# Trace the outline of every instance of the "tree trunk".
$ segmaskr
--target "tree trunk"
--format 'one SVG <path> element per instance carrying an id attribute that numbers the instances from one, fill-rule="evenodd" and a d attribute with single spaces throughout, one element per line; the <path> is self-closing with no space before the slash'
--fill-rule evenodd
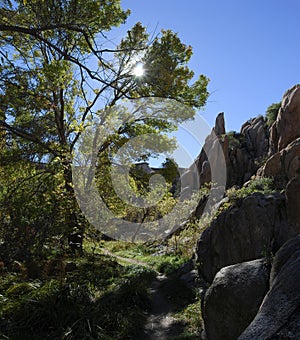
<path id="1" fill-rule="evenodd" d="M 77 253 L 81 254 L 83 250 L 82 246 L 84 233 L 84 228 L 79 221 L 78 211 L 78 207 L 76 201 L 74 189 L 72 182 L 72 171 L 71 162 L 68 158 L 63 162 L 64 172 L 64 180 L 66 196 L 67 203 L 66 206 L 67 206 L 65 218 L 67 228 L 68 246 L 73 253 L 79 252 Z"/>

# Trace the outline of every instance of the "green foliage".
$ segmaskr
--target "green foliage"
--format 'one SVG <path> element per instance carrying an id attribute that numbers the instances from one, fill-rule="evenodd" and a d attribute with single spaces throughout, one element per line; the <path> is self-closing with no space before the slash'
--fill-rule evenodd
<path id="1" fill-rule="evenodd" d="M 195 302 L 188 305 L 181 311 L 173 315 L 177 322 L 181 322 L 185 325 L 184 330 L 181 335 L 174 337 L 174 340 L 196 340 L 200 338 L 203 328 L 203 321 L 201 317 L 201 302 L 199 297 Z"/>
<path id="2" fill-rule="evenodd" d="M 194 75 L 187 65 L 192 53 L 191 47 L 184 45 L 173 31 L 165 31 L 151 42 L 145 28 L 139 23 L 132 28 L 117 48 L 111 49 L 109 40 L 104 33 L 124 22 L 130 13 L 120 8 L 120 1 L 72 1 L 41 0 L 21 1 L 5 2 L 0 6 L 0 87 L 0 123 L 2 140 L 0 154 L 3 164 L 15 164 L 13 160 L 21 160 L 30 163 L 45 165 L 48 169 L 39 176 L 28 170 L 21 175 L 22 186 L 17 184 L 18 188 L 8 206 L 4 210 L 2 221 L 9 221 L 10 238 L 12 245 L 20 235 L 11 230 L 31 228 L 44 237 L 32 237 L 32 242 L 27 248 L 34 248 L 38 242 L 39 253 L 49 237 L 69 234 L 73 230 L 84 230 L 74 197 L 70 164 L 78 140 L 86 125 L 90 125 L 96 115 L 103 125 L 107 122 L 106 111 L 98 108 L 113 108 L 122 99 L 157 96 L 174 99 L 193 107 L 204 106 L 208 95 L 206 87 L 209 80 L 202 75 L 192 86 L 188 83 Z M 173 149 L 176 143 L 165 134 L 176 128 L 177 124 L 193 117 L 194 110 L 176 110 L 172 107 L 166 108 L 164 114 L 151 116 L 145 114 L 150 105 L 156 106 L 149 101 L 136 111 L 136 119 L 125 124 L 112 134 L 106 142 L 98 158 L 108 169 L 99 168 L 99 186 L 103 189 L 108 205 L 117 216 L 127 216 L 131 218 L 143 218 L 144 211 L 135 212 L 126 208 L 121 200 L 117 198 L 107 181 L 111 164 L 105 165 L 106 157 L 109 163 L 120 147 L 136 136 L 151 134 L 160 135 L 158 152 Z M 139 79 L 133 76 L 132 70 L 137 60 L 142 58 L 145 64 L 146 76 Z M 146 211 L 148 221 L 167 210 L 166 206 L 173 203 L 167 192 L 158 213 Z M 154 151 L 149 142 L 142 156 L 132 147 L 131 159 L 139 157 L 146 160 Z M 132 188 L 141 195 L 143 191 L 153 196 L 141 181 L 131 178 Z M 12 174 L 5 179 L 10 184 L 18 174 Z M 3 190 L 11 194 L 15 189 L 11 186 Z M 29 191 L 29 199 L 25 198 L 25 191 Z M 2 231 L 6 228 L 6 222 L 2 222 Z M 18 221 L 11 218 L 12 214 L 18 217 Z M 116 110 L 116 120 L 121 113 Z M 2 201 L 7 203 L 7 194 Z"/>
<path id="3" fill-rule="evenodd" d="M 138 22 L 128 33 L 126 38 L 121 41 L 120 48 L 133 50 L 133 47 L 138 50 L 135 54 L 130 53 L 125 59 L 123 54 L 116 54 L 120 61 L 120 63 L 131 59 L 141 62 L 144 66 L 145 70 L 145 75 L 137 82 L 137 86 L 129 92 L 135 97 L 158 97 L 175 99 L 189 106 L 199 108 L 204 106 L 208 97 L 207 87 L 209 79 L 202 74 L 192 85 L 189 85 L 190 80 L 194 77 L 194 72 L 188 68 L 188 63 L 192 55 L 192 47 L 186 45 L 181 42 L 176 33 L 169 30 L 162 30 L 160 37 L 156 37 L 152 43 L 147 46 L 148 33 L 145 28 Z"/>
<path id="4" fill-rule="evenodd" d="M 53 338 L 60 339 L 115 339 L 138 338 L 137 333 L 145 318 L 143 311 L 148 307 L 147 286 L 154 274 L 153 270 L 134 265 L 123 267 L 96 254 L 70 258 L 66 246 L 68 236 L 74 231 L 84 232 L 88 227 L 75 202 L 72 181 L 71 159 L 85 127 L 92 124 L 97 116 L 103 127 L 107 121 L 105 109 L 116 107 L 122 100 L 149 97 L 171 98 L 187 105 L 192 109 L 175 110 L 172 104 L 150 117 L 145 114 L 149 106 L 156 107 L 156 101 L 149 101 L 136 112 L 136 116 L 108 138 L 99 153 L 96 179 L 101 192 L 111 210 L 118 216 L 139 221 L 152 221 L 168 213 L 177 202 L 166 189 L 156 207 L 137 211 L 116 197 L 109 178 L 113 158 L 121 147 L 133 138 L 141 135 L 156 134 L 160 136 L 157 151 L 149 144 L 141 156 L 136 148 L 129 151 L 131 159 L 143 160 L 163 150 L 174 148 L 175 142 L 165 134 L 175 129 L 178 124 L 194 117 L 194 109 L 204 107 L 208 96 L 207 87 L 209 79 L 202 75 L 191 85 L 194 73 L 187 67 L 193 50 L 181 42 L 177 35 L 170 31 L 164 31 L 151 42 L 145 28 L 138 22 L 116 48 L 112 48 L 106 33 L 125 22 L 130 12 L 122 9 L 119 1 L 63 0 L 2 1 L 0 8 L 0 192 L 0 246 L 1 256 L 0 299 L 0 337 L 15 339 Z M 154 256 L 154 248 L 150 251 L 140 245 L 122 250 L 129 256 L 144 259 L 154 268 L 169 274 L 186 260 L 181 254 L 170 252 L 163 256 Z M 129 181 L 133 191 L 139 195 L 157 196 L 161 188 L 151 191 L 147 179 L 131 174 Z M 138 60 L 143 62 L 146 71 L 143 77 L 134 77 L 132 70 Z M 170 182 L 175 170 L 166 165 L 166 179 Z M 114 119 L 118 120 L 121 113 L 117 111 Z"/>
<path id="5" fill-rule="evenodd" d="M 166 159 L 162 164 L 160 172 L 164 177 L 168 183 L 172 184 L 174 181 L 178 180 L 180 175 L 178 171 L 178 165 L 173 159 L 167 158 Z"/>
<path id="6" fill-rule="evenodd" d="M 99 32 L 99 30 L 104 31 L 110 30 L 112 26 L 118 26 L 126 20 L 130 12 L 121 10 L 120 1 L 102 0 L 96 0 L 81 1 L 67 0 L 62 2 L 54 0 L 47 1 L 43 0 L 37 0 L 29 1 L 19 0 L 15 2 L 15 6 L 6 6 L 11 10 L 16 8 L 16 4 L 19 4 L 18 9 L 18 15 L 11 15 L 15 12 L 8 12 L 4 6 L 2 14 L 6 14 L 2 19 L 4 23 L 15 23 L 27 27 L 38 27 L 41 31 L 45 31 L 45 37 L 55 36 L 60 45 L 64 44 L 68 44 L 74 48 L 79 40 L 85 41 L 83 32 L 90 29 L 90 33 L 94 34 Z"/>
<path id="7" fill-rule="evenodd" d="M 102 198 L 110 210 L 118 217 L 135 223 L 146 223 L 152 221 L 156 221 L 170 212 L 177 202 L 170 191 L 172 184 L 167 182 L 165 187 L 158 184 L 154 187 L 150 185 L 152 176 L 156 174 L 152 173 L 147 173 L 142 169 L 140 169 L 136 166 L 132 166 L 127 177 L 118 176 L 118 187 L 119 193 L 123 188 L 122 195 L 128 200 L 125 203 L 115 191 L 111 176 L 113 166 L 109 162 L 105 157 L 102 157 L 97 169 L 96 178 L 97 187 Z M 155 203 L 147 207 L 137 207 L 130 203 L 139 197 L 146 201 Z M 144 230 L 147 232 L 152 233 L 152 230 Z M 133 235 L 131 241 L 135 240 Z M 111 231 L 113 231 L 113 227 L 112 225 Z M 161 173 L 159 170 L 157 174 Z"/>
<path id="8" fill-rule="evenodd" d="M 130 278 L 133 278 L 137 280 L 149 280 L 149 281 L 155 278 L 156 274 L 155 271 L 147 267 L 140 265 L 135 264 L 131 264 L 131 265 L 126 266 L 126 276 Z"/>
<path id="9" fill-rule="evenodd" d="M 182 43 L 176 34 L 170 31 L 163 32 L 151 42 L 145 27 L 138 23 L 132 28 L 118 46 L 111 49 L 111 44 L 105 33 L 125 22 L 130 12 L 121 8 L 120 1 L 81 1 L 46 1 L 42 0 L 20 1 L 4 2 L 0 7 L 0 44 L 3 51 L 0 56 L 0 117 L 0 125 L 3 139 L 0 152 L 1 158 L 7 151 L 30 163 L 46 163 L 51 169 L 39 183 L 45 188 L 47 181 L 51 182 L 49 191 L 37 190 L 36 200 L 26 201 L 26 209 L 32 209 L 29 225 L 43 225 L 47 219 L 38 217 L 37 210 L 41 208 L 41 215 L 51 216 L 47 225 L 53 236 L 64 225 L 67 233 L 73 230 L 84 230 L 74 197 L 71 164 L 73 152 L 85 127 L 94 123 L 94 118 L 98 117 L 102 127 L 115 123 L 123 112 L 116 110 L 114 118 L 107 117 L 107 108 L 114 109 L 122 100 L 150 97 L 171 98 L 178 102 L 186 104 L 192 109 L 174 109 L 174 105 L 165 105 L 162 113 L 157 112 L 156 102 L 149 100 L 137 109 L 133 107 L 136 116 L 111 134 L 100 150 L 99 162 L 108 160 L 107 169 L 99 168 L 100 188 L 106 187 L 100 182 L 107 180 L 113 157 L 121 147 L 136 136 L 153 134 L 160 135 L 157 151 L 149 142 L 142 155 L 133 146 L 130 151 L 130 159 L 144 159 L 175 147 L 175 142 L 165 134 L 175 129 L 180 122 L 193 118 L 195 109 L 205 105 L 208 95 L 207 89 L 208 79 L 202 75 L 190 86 L 194 73 L 187 67 L 193 50 Z M 107 203 L 118 216 L 129 216 L 145 215 L 144 211 L 135 213 L 113 194 L 104 189 Z M 146 76 L 138 78 L 133 75 L 132 70 L 138 60 L 145 64 Z M 148 221 L 166 209 L 166 201 L 172 206 L 171 199 L 166 192 L 159 213 L 146 211 Z M 131 184 L 136 192 L 146 191 L 149 196 L 156 194 L 132 177 Z M 21 207 L 19 218 L 28 219 L 29 212 L 24 212 L 21 202 L 25 198 L 20 194 L 16 206 Z M 153 115 L 146 114 L 149 106 L 155 108 Z M 11 162 L 11 157 L 5 157 L 5 161 Z M 36 201 L 46 203 L 41 207 Z M 126 111 L 126 102 L 121 110 Z M 57 202 L 53 202 L 56 195 Z"/>
<path id="10" fill-rule="evenodd" d="M 264 194 L 268 194 L 274 192 L 275 190 L 273 186 L 273 179 L 271 178 L 259 177 L 253 179 L 247 183 L 248 184 L 239 189 L 237 189 L 234 187 L 228 189 L 226 193 L 230 201 L 234 201 L 238 199 L 243 198 L 250 195 L 255 192 L 259 192 Z"/>
<path id="11" fill-rule="evenodd" d="M 171 244 L 163 247 L 161 246 L 160 242 L 153 242 L 150 247 L 147 243 L 133 243 L 118 241 L 112 241 L 110 242 L 104 242 L 103 245 L 106 249 L 108 249 L 113 253 L 118 256 L 134 260 L 143 263 L 147 265 L 152 269 L 158 272 L 168 275 L 177 269 L 190 258 L 185 256 L 181 254 L 177 253 Z"/>
<path id="12" fill-rule="evenodd" d="M 206 215 L 200 218 L 193 221 L 192 220 L 187 223 L 186 224 L 183 230 L 180 231 L 180 233 L 175 233 L 168 241 L 169 247 L 173 248 L 176 254 L 180 255 L 183 259 L 189 259 L 193 257 L 194 253 L 194 249 L 197 242 L 201 233 L 209 226 L 214 216 Z"/>
<path id="13" fill-rule="evenodd" d="M 68 274 L 64 282 L 56 279 L 46 280 L 24 281 L 16 275 L 2 276 L 0 282 L 1 300 L 0 320 L 1 336 L 16 339 L 21 337 L 25 339 L 44 338 L 88 339 L 86 338 L 101 339 L 133 338 L 138 336 L 139 330 L 145 320 L 144 310 L 149 307 L 147 289 L 148 281 L 153 278 L 153 272 L 137 266 L 132 266 L 124 268 L 117 264 L 101 257 L 95 257 L 79 259 L 76 264 L 76 270 Z"/>
<path id="14" fill-rule="evenodd" d="M 269 106 L 266 111 L 267 125 L 268 127 L 272 127 L 271 126 L 276 120 L 279 110 L 281 106 L 281 102 L 277 103 L 274 103 Z"/>
<path id="15" fill-rule="evenodd" d="M 245 136 L 241 134 L 236 132 L 237 131 L 231 131 L 227 133 L 226 134 L 229 143 L 229 147 L 230 151 L 232 149 L 241 148 L 245 146 L 246 142 Z"/>
<path id="16" fill-rule="evenodd" d="M 187 259 L 184 258 L 178 255 L 174 255 L 176 256 L 165 256 L 159 260 L 161 261 L 156 265 L 157 271 L 166 275 L 168 275 L 170 274 L 180 267 Z"/>
<path id="17" fill-rule="evenodd" d="M 0 197 L 0 224 L 1 258 L 4 263 L 8 263 L 15 260 L 29 264 L 33 271 L 29 270 L 28 275 L 35 277 L 41 262 L 54 253 L 62 253 L 66 251 L 67 236 L 72 232 L 72 228 L 69 218 L 68 212 L 73 206 L 73 201 L 68 194 L 65 187 L 63 171 L 60 166 L 54 165 L 45 165 L 41 166 L 25 161 L 10 161 L 8 165 L 0 167 L 2 174 L 0 181 L 1 192 Z M 78 219 L 78 226 L 83 221 Z M 36 268 L 31 267 L 34 263 Z"/>

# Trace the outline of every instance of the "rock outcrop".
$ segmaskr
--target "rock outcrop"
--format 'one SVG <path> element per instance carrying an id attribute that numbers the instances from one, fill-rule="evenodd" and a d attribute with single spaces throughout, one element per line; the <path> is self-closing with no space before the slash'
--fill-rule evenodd
<path id="1" fill-rule="evenodd" d="M 268 290 L 269 282 L 269 270 L 264 259 L 260 259 L 249 262 L 246 262 L 222 268 L 216 275 L 205 296 L 203 304 L 203 316 L 205 323 L 206 335 L 208 339 L 219 340 L 229 340 L 236 339 L 246 328 L 254 318 L 264 297 Z"/>
<path id="2" fill-rule="evenodd" d="M 196 160 L 195 165 L 200 177 L 200 185 L 202 186 L 205 184 L 210 182 L 214 176 L 211 170 L 225 173 L 226 177 L 226 156 L 227 152 L 224 148 L 224 144 L 223 139 L 225 132 L 225 128 L 224 113 L 219 113 L 217 117 L 215 122 L 215 126 L 212 130 L 211 134 L 205 139 L 205 143 L 202 150 Z M 213 180 L 217 182 L 218 178 L 215 178 Z"/>
<path id="3" fill-rule="evenodd" d="M 265 156 L 268 146 L 268 133 L 267 129 L 266 120 L 262 115 L 250 120 L 243 125 L 240 133 L 245 137 L 247 149 L 253 159 L 260 159 Z"/>
<path id="4" fill-rule="evenodd" d="M 264 195 L 260 193 L 255 193 L 243 199 L 219 215 L 201 235 L 196 248 L 196 260 L 198 264 L 198 269 L 200 277 L 211 284 L 216 273 L 222 268 L 229 265 L 261 258 L 268 253 L 274 253 L 290 238 L 296 235 L 295 229 L 288 224 L 285 203 L 285 195 L 277 194 Z"/>
<path id="5" fill-rule="evenodd" d="M 296 231 L 296 232 L 300 234 L 300 176 L 296 176 L 298 177 L 295 177 L 287 184 L 286 189 L 286 200 L 287 210 L 288 222 L 292 225 L 293 225 Z"/>
<path id="6" fill-rule="evenodd" d="M 265 118 L 259 117 L 250 120 L 243 125 L 240 132 L 223 134 L 217 138 L 222 146 L 227 169 L 227 187 L 246 187 L 246 182 L 254 175 L 260 177 L 273 177 L 276 193 L 268 194 L 256 193 L 237 199 L 215 218 L 201 235 L 196 248 L 196 260 L 199 278 L 202 283 L 202 310 L 207 339 L 236 339 L 243 340 L 262 339 L 293 339 L 300 338 L 300 168 L 300 85 L 296 85 L 284 94 L 281 107 L 274 123 L 270 129 L 267 128 Z M 208 168 L 213 167 L 202 151 L 198 158 L 197 164 L 201 179 L 208 180 Z M 224 131 L 225 125 L 219 122 L 214 131 Z M 269 267 L 263 267 L 265 256 Z M 271 272 L 268 278 L 268 270 L 271 266 Z M 268 157 L 263 166 L 260 164 Z"/>
<path id="7" fill-rule="evenodd" d="M 198 190 L 202 186 L 213 181 L 217 187 L 221 185 L 225 187 L 226 181 L 226 161 L 225 157 L 227 153 L 224 150 L 223 136 L 224 137 L 225 130 L 224 113 L 219 113 L 216 119 L 215 126 L 205 140 L 204 146 L 199 155 L 190 167 L 181 177 L 181 185 L 182 189 L 180 198 L 183 200 L 190 197 L 192 192 Z M 199 207 L 198 211 L 201 211 Z"/>
<path id="8" fill-rule="evenodd" d="M 248 121 L 242 126 L 240 133 L 231 133 L 229 137 L 228 157 L 228 168 L 227 187 L 230 187 L 234 185 L 242 186 L 246 182 L 256 173 L 263 158 L 267 155 L 269 142 L 268 135 L 269 135 L 265 119 L 262 115 Z"/>
<path id="9" fill-rule="evenodd" d="M 272 133 L 271 134 L 270 144 L 271 148 L 271 152 L 276 152 L 280 151 L 285 148 L 289 144 L 300 136 L 300 85 L 298 84 L 290 89 L 284 94 L 281 107 L 279 110 L 278 116 L 271 129 Z"/>
<path id="10" fill-rule="evenodd" d="M 273 177 L 276 185 L 280 189 L 284 188 L 290 180 L 295 177 L 300 173 L 300 137 L 299 137 L 285 147 L 285 148 L 271 156 L 266 162 L 262 169 L 259 170 L 258 175 L 265 177 Z"/>
<path id="11" fill-rule="evenodd" d="M 266 339 L 299 339 L 300 337 L 300 258 L 300 235 L 289 241 L 280 249 L 276 255 L 271 272 L 270 285 L 270 289 L 263 301 L 255 318 L 239 338 L 239 340 Z"/>
<path id="12" fill-rule="evenodd" d="M 227 175 L 226 187 L 229 188 L 235 185 L 241 186 L 257 173 L 261 176 L 266 177 L 274 177 L 277 185 L 279 189 L 283 189 L 286 185 L 300 170 L 300 85 L 295 85 L 284 94 L 281 107 L 277 116 L 276 120 L 270 129 L 268 129 L 266 118 L 261 116 L 248 120 L 241 128 L 240 133 L 234 132 L 227 133 L 225 128 L 224 113 L 219 113 L 216 119 L 215 124 L 210 135 L 206 138 L 204 146 L 196 160 L 184 176 L 184 180 L 188 178 L 189 180 L 185 187 L 187 187 L 192 191 L 199 186 L 199 180 L 201 186 L 212 181 L 212 170 L 223 171 Z M 261 167 L 263 160 L 270 156 L 265 165 Z"/>
<path id="13" fill-rule="evenodd" d="M 247 181 L 257 172 L 260 162 L 267 154 L 269 145 L 268 132 L 265 118 L 261 116 L 251 119 L 242 126 L 240 133 L 233 133 L 227 134 L 225 130 L 224 114 L 220 113 L 217 117 L 212 133 L 206 138 L 204 146 L 201 152 L 195 162 L 200 178 L 201 186 L 211 181 L 211 169 L 215 169 L 217 165 L 220 166 L 220 160 L 222 156 L 224 160 L 224 167 L 223 171 L 227 173 L 226 187 L 230 187 L 235 184 L 241 186 Z"/>
<path id="14" fill-rule="evenodd" d="M 224 113 L 222 112 L 223 113 L 219 113 L 217 117 L 215 122 L 215 126 L 213 130 L 215 135 L 217 136 L 221 136 L 225 134 L 226 133 L 225 126 Z"/>

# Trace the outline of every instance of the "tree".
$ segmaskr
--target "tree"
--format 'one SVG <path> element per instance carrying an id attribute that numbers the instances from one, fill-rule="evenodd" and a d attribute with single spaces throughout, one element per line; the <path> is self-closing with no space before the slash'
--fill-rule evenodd
<path id="1" fill-rule="evenodd" d="M 102 0 L 53 0 L 11 1 L 7 0 L 2 2 L 0 9 L 0 83 L 1 87 L 0 126 L 10 152 L 16 152 L 20 159 L 38 164 L 44 163 L 50 174 L 61 174 L 64 186 L 60 189 L 65 198 L 66 228 L 69 233 L 79 225 L 73 191 L 71 163 L 73 153 L 81 134 L 94 115 L 104 122 L 106 118 L 104 108 L 112 108 L 124 99 L 134 99 L 144 97 L 158 97 L 171 98 L 194 108 L 199 108 L 205 105 L 208 95 L 207 89 L 208 79 L 202 75 L 190 86 L 190 82 L 195 74 L 187 67 L 193 51 L 190 47 L 182 43 L 174 32 L 164 31 L 152 41 L 143 26 L 139 22 L 131 29 L 117 47 L 111 47 L 110 41 L 107 35 L 111 29 L 124 23 L 130 12 L 121 8 L 120 1 Z M 121 128 L 107 140 L 101 151 L 109 153 L 136 135 L 153 131 L 160 133 L 174 129 L 179 121 L 192 118 L 192 114 L 182 117 L 174 114 L 167 120 L 158 119 L 140 116 Z M 135 77 L 132 71 L 138 61 L 145 65 L 145 77 Z"/>
<path id="2" fill-rule="evenodd" d="M 280 108 L 281 106 L 281 102 L 277 103 L 274 103 L 269 106 L 266 111 L 267 124 L 269 128 L 274 122 L 275 122 Z"/>
<path id="3" fill-rule="evenodd" d="M 166 179 L 169 183 L 174 184 L 179 180 L 180 175 L 178 170 L 178 166 L 176 162 L 173 159 L 167 158 L 166 159 L 162 164 L 161 174 L 162 172 L 162 174 Z"/>

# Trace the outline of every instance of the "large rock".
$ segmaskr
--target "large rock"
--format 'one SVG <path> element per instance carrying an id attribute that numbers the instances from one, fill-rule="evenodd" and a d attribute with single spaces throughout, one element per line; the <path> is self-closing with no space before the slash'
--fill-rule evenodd
<path id="1" fill-rule="evenodd" d="M 267 339 L 299 339 L 300 337 L 300 258 L 300 235 L 286 242 L 278 252 L 275 257 L 273 267 L 271 271 L 270 289 L 265 297 L 257 315 L 241 336 L 240 335 L 239 340 L 248 340 L 256 339 L 260 340 Z"/>
<path id="2" fill-rule="evenodd" d="M 222 112 L 220 113 L 219 113 L 216 119 L 215 123 L 214 132 L 216 136 L 220 136 L 224 134 L 225 134 L 225 126 L 224 113 Z"/>
<path id="3" fill-rule="evenodd" d="M 284 95 L 282 100 L 282 104 L 277 117 L 275 124 L 276 134 L 274 131 L 274 136 L 271 142 L 275 147 L 275 151 L 279 151 L 283 149 L 290 143 L 300 136 L 300 85 L 298 84 L 287 91 Z"/>
<path id="4" fill-rule="evenodd" d="M 206 138 L 204 146 L 195 162 L 200 178 L 201 185 L 208 183 L 212 180 L 212 171 L 222 173 L 222 176 L 216 175 L 221 178 L 226 173 L 226 187 L 230 187 L 233 185 L 237 185 L 241 186 L 253 176 L 257 172 L 261 160 L 267 155 L 269 142 L 268 137 L 268 132 L 265 118 L 261 116 L 248 120 L 242 127 L 240 133 L 232 133 L 227 135 L 225 130 L 224 113 L 219 113 L 216 119 L 215 125 L 210 135 Z M 214 178 L 213 181 L 218 183 L 218 178 Z"/>
<path id="5" fill-rule="evenodd" d="M 192 192 L 199 189 L 200 183 L 203 187 L 204 184 L 211 182 L 212 176 L 211 168 L 216 173 L 215 169 L 221 169 L 221 171 L 226 173 L 226 163 L 224 155 L 222 139 L 223 134 L 225 134 L 225 128 L 224 113 L 219 113 L 215 121 L 215 125 L 210 134 L 206 137 L 204 145 L 200 153 L 196 159 L 191 165 L 183 174 L 181 178 L 181 185 L 183 193 L 181 198 L 184 199 L 189 198 Z M 218 178 L 214 178 L 215 181 L 218 181 Z"/>
<path id="6" fill-rule="evenodd" d="M 273 262 L 270 275 L 270 286 L 272 286 L 273 285 L 276 278 L 280 273 L 282 269 L 286 264 L 294 255 L 296 253 L 300 250 L 300 235 L 297 235 L 297 236 L 293 238 L 288 241 L 280 248 L 275 257 L 273 261 Z"/>
<path id="7" fill-rule="evenodd" d="M 228 172 L 227 181 L 227 188 L 236 185 L 242 186 L 246 182 L 256 173 L 263 158 L 267 155 L 269 142 L 268 137 L 268 131 L 265 118 L 261 116 L 248 120 L 242 127 L 240 133 L 231 133 L 230 137 L 227 135 L 228 143 L 228 147 L 224 149 L 224 153 L 227 148 L 227 174 Z"/>
<path id="8" fill-rule="evenodd" d="M 258 171 L 258 174 L 265 177 L 273 177 L 276 184 L 278 188 L 284 188 L 288 182 L 290 180 L 298 175 L 300 171 L 300 138 L 297 138 L 283 149 L 279 152 L 271 156 L 267 161 L 263 168 Z"/>
<path id="9" fill-rule="evenodd" d="M 201 185 L 211 182 L 220 182 L 226 174 L 226 187 L 230 187 L 233 185 L 237 185 L 241 186 L 254 175 L 255 175 L 263 158 L 267 155 L 269 145 L 268 132 L 265 118 L 261 116 L 248 120 L 242 127 L 240 133 L 236 133 L 226 134 L 224 117 L 224 113 L 219 113 L 216 119 L 214 128 L 212 130 L 211 134 L 207 136 L 203 147 L 195 162 L 190 166 L 189 172 L 194 171 L 196 165 L 200 180 Z M 214 179 L 211 178 L 214 173 Z"/>
<path id="10" fill-rule="evenodd" d="M 268 131 L 265 118 L 261 116 L 248 120 L 242 127 L 240 133 L 234 132 L 227 135 L 223 138 L 223 148 L 227 166 L 227 188 L 236 185 L 242 186 L 246 182 L 256 173 L 263 158 L 267 155 L 269 142 L 268 137 Z"/>
<path id="11" fill-rule="evenodd" d="M 202 186 L 207 183 L 211 182 L 212 180 L 217 183 L 219 182 L 223 182 L 223 178 L 225 173 L 225 178 L 224 183 L 226 180 L 226 151 L 224 151 L 224 145 L 223 141 L 225 130 L 224 113 L 219 113 L 216 119 L 214 128 L 212 130 L 211 134 L 207 136 L 203 147 L 199 155 L 195 161 L 195 164 L 198 170 L 200 177 L 200 183 Z"/>
<path id="12" fill-rule="evenodd" d="M 290 315 L 285 323 L 280 330 L 279 330 L 274 334 L 267 339 L 271 340 L 292 340 L 299 339 L 300 337 L 300 331 L 299 333 L 300 327 L 300 307 L 297 307 L 295 311 Z"/>
<path id="13" fill-rule="evenodd" d="M 296 231 L 300 234 L 300 177 L 299 175 L 290 180 L 286 188 L 287 214 L 289 223 L 294 226 Z"/>
<path id="14" fill-rule="evenodd" d="M 271 177 L 275 178 L 280 176 L 284 176 L 285 177 L 283 173 L 282 175 L 282 166 L 281 159 L 281 155 L 279 152 L 274 154 L 269 158 L 268 159 L 263 167 L 258 170 L 257 174 L 258 176 L 267 177 Z M 277 183 L 280 179 L 281 178 L 277 178 Z"/>
<path id="15" fill-rule="evenodd" d="M 219 215 L 201 235 L 196 248 L 196 261 L 200 277 L 211 284 L 216 273 L 222 268 L 229 265 L 252 260 L 260 258 L 270 253 L 275 253 L 285 242 L 296 234 L 295 230 L 288 224 L 287 219 L 285 201 L 284 195 L 276 194 L 264 195 L 260 193 L 255 193 L 243 199 Z"/>
<path id="16" fill-rule="evenodd" d="M 241 134 L 246 138 L 246 142 L 247 148 L 249 152 L 254 159 L 258 159 L 264 157 L 268 149 L 268 134 L 266 122 L 265 118 L 263 116 L 259 116 L 255 118 L 248 121 L 242 126 L 241 130 Z"/>
<path id="17" fill-rule="evenodd" d="M 236 339 L 243 332 L 253 319 L 257 313 L 260 305 L 264 297 L 268 290 L 269 282 L 269 271 L 264 259 L 260 259 L 249 262 L 246 262 L 226 267 L 220 270 L 216 275 L 212 284 L 207 291 L 204 299 L 203 308 L 203 317 L 207 339 L 218 340 L 229 340 Z"/>

